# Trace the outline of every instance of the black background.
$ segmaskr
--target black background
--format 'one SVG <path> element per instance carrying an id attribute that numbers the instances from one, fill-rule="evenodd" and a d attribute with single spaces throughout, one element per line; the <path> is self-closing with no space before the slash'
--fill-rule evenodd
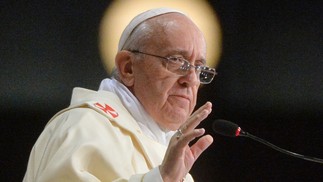
<path id="1" fill-rule="evenodd" d="M 218 118 L 222 118 L 236 122 L 245 130 L 286 149 L 299 153 L 323 158 L 322 122 L 323 118 L 323 39 L 323 6 L 322 1 L 297 0 L 293 1 L 263 1 L 251 0 L 247 1 L 218 0 L 209 2 L 220 17 L 223 33 L 223 51 L 220 63 L 217 68 L 219 74 L 213 83 L 202 88 L 199 93 L 200 98 L 198 106 L 209 100 L 213 102 L 213 112 L 202 125 L 215 139 L 215 143 L 198 159 L 191 172 L 197 181 L 323 181 L 323 165 L 287 156 L 246 138 L 227 138 L 214 134 L 211 129 L 212 121 Z M 1 181 L 21 181 L 25 172 L 30 150 L 49 118 L 62 108 L 68 107 L 72 88 L 78 86 L 97 90 L 100 80 L 108 76 L 102 66 L 97 45 L 98 26 L 104 11 L 109 6 L 109 1 L 28 1 L 0 1 L 1 44 L 0 51 L 1 64 L 0 68 L 1 148 Z"/>

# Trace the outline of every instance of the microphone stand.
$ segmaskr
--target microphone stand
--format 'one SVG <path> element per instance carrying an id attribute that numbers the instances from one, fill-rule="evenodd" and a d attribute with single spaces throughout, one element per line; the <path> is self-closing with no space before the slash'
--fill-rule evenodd
<path id="1" fill-rule="evenodd" d="M 307 156 L 292 152 L 281 148 L 265 140 L 251 134 L 247 132 L 241 130 L 239 135 L 237 136 L 241 136 L 249 138 L 266 145 L 278 151 L 291 156 L 305 160 L 306 160 L 323 164 L 323 159 L 313 157 L 309 156 Z"/>

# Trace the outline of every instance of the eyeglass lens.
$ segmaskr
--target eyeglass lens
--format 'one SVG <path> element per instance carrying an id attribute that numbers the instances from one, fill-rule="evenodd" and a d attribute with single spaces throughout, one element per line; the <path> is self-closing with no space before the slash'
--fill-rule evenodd
<path id="1" fill-rule="evenodd" d="M 211 82 L 216 74 L 216 72 L 214 68 L 210 68 L 205 66 L 195 66 L 191 65 L 188 61 L 183 58 L 177 57 L 164 57 L 146 53 L 135 50 L 133 50 L 130 52 L 143 54 L 160 58 L 167 60 L 166 63 L 166 69 L 170 71 L 179 75 L 184 75 L 188 74 L 189 70 L 192 68 L 194 68 L 199 80 L 200 80 L 200 83 L 205 84 L 207 84 Z"/>
<path id="2" fill-rule="evenodd" d="M 210 83 L 215 75 L 215 70 L 211 68 L 206 67 L 202 67 L 196 66 L 196 67 L 192 65 L 187 61 L 179 58 L 169 58 L 168 60 L 167 69 L 172 72 L 176 73 L 180 75 L 186 75 L 189 71 L 192 66 L 194 68 L 199 79 L 201 83 L 205 84 Z"/>

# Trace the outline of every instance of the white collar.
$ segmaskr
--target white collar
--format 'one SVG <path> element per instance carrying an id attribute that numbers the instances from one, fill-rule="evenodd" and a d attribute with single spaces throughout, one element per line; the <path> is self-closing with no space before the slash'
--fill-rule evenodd
<path id="1" fill-rule="evenodd" d="M 155 122 L 145 110 L 141 104 L 138 100 L 130 91 L 127 87 L 118 81 L 114 79 L 110 79 L 109 78 L 102 80 L 102 81 L 100 85 L 99 90 L 109 91 L 114 93 L 119 97 L 123 104 L 138 123 L 142 131 L 145 135 L 158 142 L 162 144 L 167 146 L 171 138 L 175 132 L 176 131 L 165 131 L 161 129 L 159 125 Z"/>

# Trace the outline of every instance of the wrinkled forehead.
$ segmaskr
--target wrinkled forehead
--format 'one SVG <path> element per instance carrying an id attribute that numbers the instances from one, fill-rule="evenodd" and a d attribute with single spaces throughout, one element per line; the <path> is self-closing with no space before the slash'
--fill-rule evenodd
<path id="1" fill-rule="evenodd" d="M 206 54 L 206 41 L 201 31 L 193 21 L 188 17 L 181 14 L 173 13 L 169 13 L 164 15 L 152 18 L 146 21 L 150 25 L 154 31 L 154 35 L 150 39 L 150 43 L 149 47 L 153 49 L 159 49 L 159 51 L 164 51 L 170 54 L 172 53 L 175 54 L 183 55 L 183 56 L 192 54 L 193 51 L 198 52 L 199 56 L 205 58 Z"/>
<path id="2" fill-rule="evenodd" d="M 133 18 L 129 24 L 126 27 L 123 32 L 119 41 L 118 50 L 119 52 L 124 46 L 124 45 L 131 35 L 136 27 L 147 20 L 158 16 L 170 13 L 178 13 L 183 15 L 186 16 L 185 14 L 177 10 L 169 8 L 156 8 L 158 9 L 154 9 L 146 11 L 140 14 Z"/>

